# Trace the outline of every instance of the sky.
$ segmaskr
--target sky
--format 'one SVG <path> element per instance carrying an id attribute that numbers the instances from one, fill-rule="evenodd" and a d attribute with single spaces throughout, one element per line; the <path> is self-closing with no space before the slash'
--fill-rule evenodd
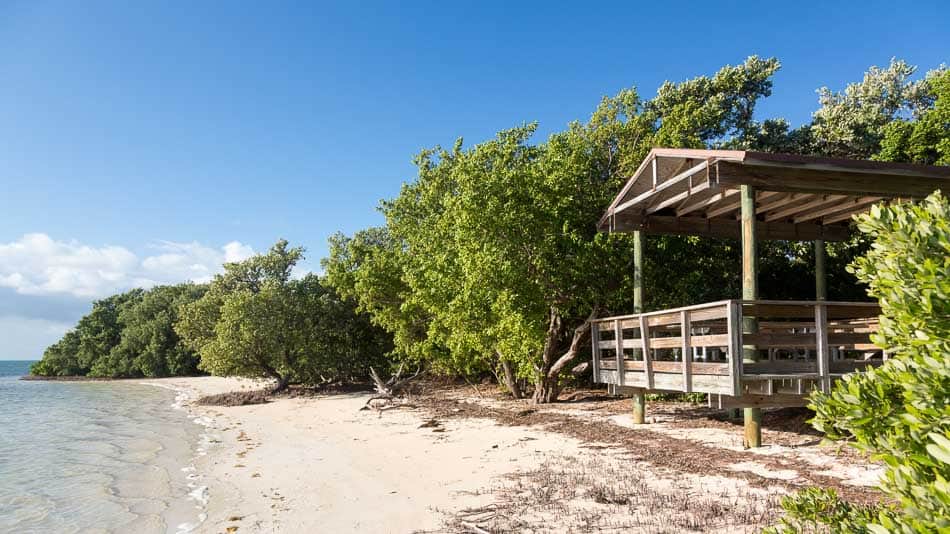
<path id="1" fill-rule="evenodd" d="M 950 3 L 946 2 L 523 2 L 167 2 L 0 0 L 0 359 L 35 359 L 89 309 L 92 300 L 132 287 L 211 278 L 222 262 L 243 259 L 283 237 L 308 249 L 303 269 L 318 271 L 328 236 L 382 223 L 376 205 L 414 177 L 413 154 L 436 145 L 450 146 L 460 136 L 471 144 L 522 122 L 539 121 L 539 140 L 573 120 L 585 120 L 602 97 L 635 85 L 648 98 L 664 80 L 681 81 L 757 55 L 781 59 L 772 96 L 758 106 L 758 117 L 786 117 L 794 126 L 808 121 L 817 104 L 816 89 L 824 85 L 836 90 L 860 79 L 867 68 L 901 57 L 925 71 L 950 62 Z"/>

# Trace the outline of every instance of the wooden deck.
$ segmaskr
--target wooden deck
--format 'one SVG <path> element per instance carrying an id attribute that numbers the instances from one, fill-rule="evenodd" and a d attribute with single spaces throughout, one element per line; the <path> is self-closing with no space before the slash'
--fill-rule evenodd
<path id="1" fill-rule="evenodd" d="M 711 403 L 724 407 L 780 405 L 803 405 L 812 389 L 829 390 L 832 382 L 845 374 L 883 363 L 884 351 L 871 342 L 870 335 L 876 331 L 880 307 L 875 303 L 811 301 L 726 300 L 669 310 L 597 319 L 592 324 L 593 374 L 595 382 L 643 390 L 710 393 Z"/>

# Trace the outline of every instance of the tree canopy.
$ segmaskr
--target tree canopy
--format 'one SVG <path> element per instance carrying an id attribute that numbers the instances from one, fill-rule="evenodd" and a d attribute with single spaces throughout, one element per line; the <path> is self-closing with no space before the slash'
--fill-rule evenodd
<path id="1" fill-rule="evenodd" d="M 242 262 L 225 264 L 223 273 L 214 278 L 201 298 L 180 308 L 181 318 L 174 327 L 188 347 L 200 355 L 199 369 L 218 375 L 272 378 L 276 381 L 275 391 L 283 390 L 292 382 L 315 383 L 366 376 L 370 365 L 385 365 L 384 357 L 389 349 L 387 336 L 371 325 L 367 319 L 356 314 L 352 305 L 341 301 L 333 291 L 325 288 L 316 275 L 308 274 L 296 280 L 292 275 L 292 269 L 303 256 L 303 248 L 289 248 L 287 240 L 280 240 L 266 254 L 256 255 Z"/>
<path id="2" fill-rule="evenodd" d="M 45 351 L 42 359 L 31 367 L 32 374 L 44 376 L 86 376 L 115 378 L 144 377 L 156 377 L 197 374 L 198 355 L 184 346 L 173 328 L 179 307 L 198 299 L 204 291 L 203 285 L 182 284 L 174 286 L 160 286 L 147 290 L 137 289 L 109 297 L 95 302 L 90 313 L 80 319 L 76 327 L 65 334 L 63 338 Z"/>
<path id="3" fill-rule="evenodd" d="M 703 147 L 742 142 L 756 137 L 762 128 L 753 118 L 756 101 L 771 93 L 771 76 L 780 67 L 777 60 L 752 57 L 740 65 L 724 67 L 713 76 L 662 85 L 654 99 L 643 100 L 634 88 L 602 101 L 586 123 L 576 122 L 538 144 L 533 123 L 502 131 L 493 139 L 465 149 L 460 139 L 451 149 L 431 148 L 417 155 L 418 177 L 404 186 L 397 197 L 382 204 L 386 227 L 331 239 L 330 257 L 323 262 L 329 284 L 351 297 L 395 336 L 397 351 L 401 357 L 428 360 L 436 366 L 462 373 L 490 368 L 533 380 L 536 401 L 555 400 L 565 369 L 584 349 L 580 343 L 590 314 L 630 308 L 632 261 L 631 244 L 627 236 L 597 234 L 594 222 L 652 146 Z M 679 277 L 655 270 L 648 272 L 650 305 L 660 306 L 693 296 L 684 279 L 721 280 L 702 286 L 717 299 L 736 286 L 737 276 L 724 280 L 717 258 L 739 260 L 735 243 L 668 237 L 652 239 L 657 264 L 672 265 L 666 258 L 700 246 L 710 262 L 689 262 L 689 276 Z"/>

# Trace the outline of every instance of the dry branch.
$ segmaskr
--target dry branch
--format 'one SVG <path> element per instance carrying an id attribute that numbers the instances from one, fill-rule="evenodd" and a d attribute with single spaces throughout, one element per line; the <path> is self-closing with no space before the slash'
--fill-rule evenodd
<path id="1" fill-rule="evenodd" d="M 373 408 L 380 412 L 394 407 L 396 397 L 400 396 L 404 391 L 408 391 L 408 387 L 412 381 L 426 373 L 421 365 L 414 374 L 408 377 L 402 378 L 402 373 L 405 365 L 401 364 L 397 371 L 389 379 L 384 381 L 375 370 L 374 368 L 370 367 L 370 375 L 374 382 L 375 388 L 377 394 L 368 399 L 366 403 L 362 409 Z"/>

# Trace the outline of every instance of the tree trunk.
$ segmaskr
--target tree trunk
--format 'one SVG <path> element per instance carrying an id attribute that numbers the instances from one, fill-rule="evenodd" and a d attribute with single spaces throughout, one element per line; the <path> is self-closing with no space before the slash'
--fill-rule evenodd
<path id="1" fill-rule="evenodd" d="M 573 335 L 569 349 L 559 357 L 555 359 L 557 347 L 562 333 L 561 317 L 555 309 L 551 307 L 549 325 L 542 357 L 542 364 L 538 370 L 533 401 L 538 404 L 556 402 L 561 388 L 559 380 L 562 370 L 576 357 L 582 342 L 590 331 L 591 322 L 596 316 L 598 308 L 595 306 L 587 320 L 575 329 Z"/>
<path id="2" fill-rule="evenodd" d="M 534 403 L 539 404 L 553 403 L 557 401 L 560 390 L 559 376 L 550 377 L 546 374 L 540 373 L 535 385 L 535 391 L 532 399 Z"/>
<path id="3" fill-rule="evenodd" d="M 503 358 L 499 355 L 505 385 L 515 399 L 520 399 L 524 398 L 523 390 L 518 382 L 514 367 L 511 362 Z"/>

